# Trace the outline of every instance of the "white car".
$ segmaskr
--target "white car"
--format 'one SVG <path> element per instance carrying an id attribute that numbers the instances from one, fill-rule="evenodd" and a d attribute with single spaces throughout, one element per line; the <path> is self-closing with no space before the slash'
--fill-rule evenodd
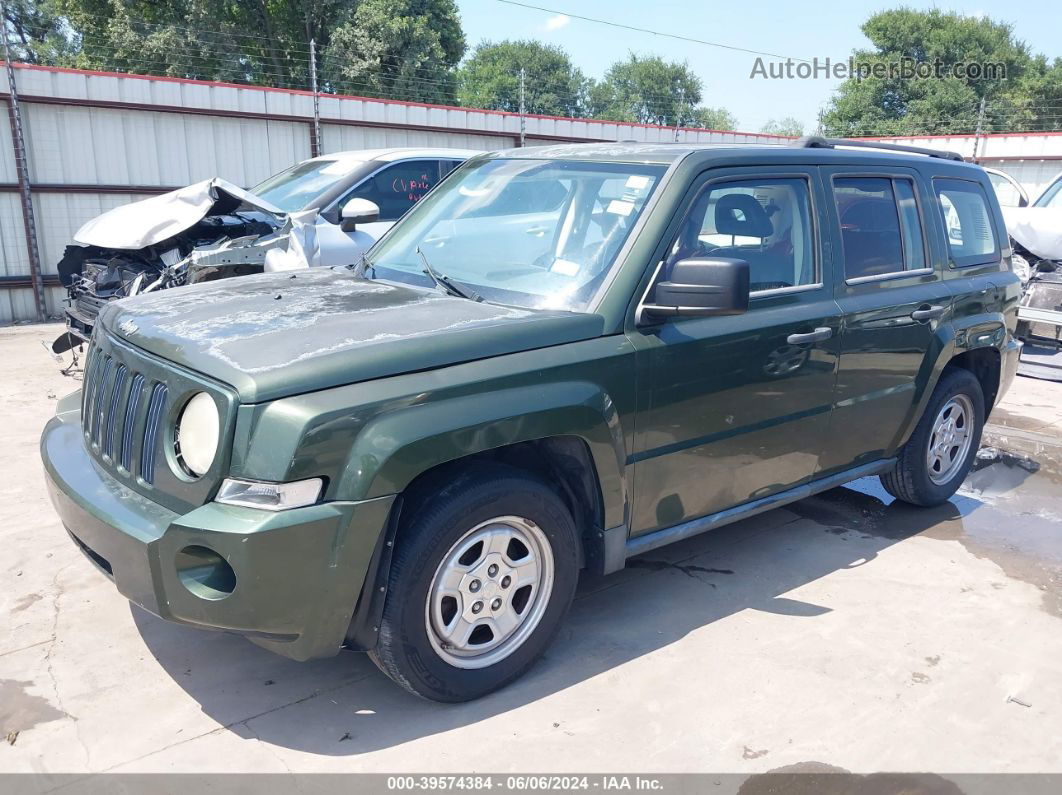
<path id="1" fill-rule="evenodd" d="M 332 153 L 297 163 L 247 191 L 217 178 L 115 208 L 87 222 L 78 230 L 57 267 L 62 283 L 68 288 L 67 331 L 52 346 L 58 354 L 88 339 L 101 306 L 111 300 L 180 285 L 259 272 L 273 259 L 285 267 L 300 257 L 302 265 L 351 265 L 408 209 L 460 163 L 479 152 L 458 149 L 392 148 Z M 300 251 L 289 257 L 289 244 Z"/>
<path id="2" fill-rule="evenodd" d="M 249 192 L 290 215 L 297 212 L 316 211 L 315 226 L 320 259 L 315 265 L 340 265 L 354 263 L 363 251 L 384 233 L 419 199 L 460 163 L 478 153 L 470 150 L 393 148 L 344 152 L 325 155 L 302 162 L 269 178 Z M 354 199 L 368 200 L 379 209 L 378 219 L 369 223 L 343 224 L 343 209 Z"/>

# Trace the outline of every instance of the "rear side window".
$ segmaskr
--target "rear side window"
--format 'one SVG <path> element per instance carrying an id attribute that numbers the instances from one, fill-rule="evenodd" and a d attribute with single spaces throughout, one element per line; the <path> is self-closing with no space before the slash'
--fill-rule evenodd
<path id="1" fill-rule="evenodd" d="M 953 262 L 959 267 L 990 263 L 998 260 L 1000 255 L 993 227 L 987 198 L 981 185 L 972 181 L 947 179 L 935 179 L 934 183 L 951 255 Z"/>
<path id="2" fill-rule="evenodd" d="M 809 187 L 806 178 L 790 178 L 745 179 L 711 184 L 694 202 L 666 261 L 665 279 L 675 261 L 695 257 L 719 257 L 743 259 L 749 263 L 751 292 L 816 284 L 815 244 L 811 219 Z"/>
<path id="3" fill-rule="evenodd" d="M 887 177 L 840 177 L 833 180 L 834 194 L 840 223 L 846 276 L 848 280 L 872 277 L 925 268 L 927 263 L 922 226 L 914 185 L 910 180 Z"/>
<path id="4" fill-rule="evenodd" d="M 380 207 L 379 221 L 394 221 L 403 215 L 410 207 L 439 182 L 439 160 L 417 160 L 397 163 L 383 168 L 349 193 L 340 203 L 340 207 L 352 198 L 362 198 L 372 201 Z"/>

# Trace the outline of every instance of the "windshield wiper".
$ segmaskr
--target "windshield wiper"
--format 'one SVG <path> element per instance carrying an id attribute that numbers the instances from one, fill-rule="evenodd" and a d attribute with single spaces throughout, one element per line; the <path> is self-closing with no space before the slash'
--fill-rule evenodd
<path id="1" fill-rule="evenodd" d="M 350 266 L 353 270 L 355 276 L 358 278 L 368 279 L 367 271 L 372 270 L 372 279 L 376 279 L 375 266 L 368 258 L 365 249 L 360 254 L 359 260 L 355 265 Z"/>
<path id="2" fill-rule="evenodd" d="M 419 246 L 416 251 L 424 266 L 423 272 L 433 280 L 435 284 L 451 295 L 479 302 L 483 301 L 482 297 L 474 291 L 469 288 L 462 288 L 455 283 L 447 276 L 434 269 Z"/>

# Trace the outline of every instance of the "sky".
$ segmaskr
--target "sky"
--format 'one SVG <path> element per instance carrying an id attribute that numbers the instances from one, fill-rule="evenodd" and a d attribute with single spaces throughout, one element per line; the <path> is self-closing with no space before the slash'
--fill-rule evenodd
<path id="1" fill-rule="evenodd" d="M 978 0 L 937 3 L 903 0 L 826 4 L 806 4 L 791 2 L 715 2 L 703 0 L 525 0 L 553 11 L 540 11 L 506 5 L 496 0 L 457 0 L 469 48 L 484 40 L 531 38 L 563 47 L 584 74 L 599 79 L 614 61 L 624 59 L 629 52 L 661 56 L 670 61 L 686 61 L 704 84 L 702 104 L 727 108 L 738 120 L 738 130 L 758 131 L 768 120 L 791 116 L 804 123 L 806 132 L 813 132 L 818 116 L 839 82 L 835 79 L 775 80 L 751 77 L 757 55 L 610 27 L 573 18 L 574 14 L 795 58 L 845 61 L 853 50 L 870 46 L 859 26 L 875 11 L 899 7 L 951 10 L 968 15 L 987 16 L 1013 25 L 1015 38 L 1025 41 L 1033 52 L 1062 58 L 1062 3 L 1039 0 Z M 763 55 L 764 63 L 779 60 Z"/>

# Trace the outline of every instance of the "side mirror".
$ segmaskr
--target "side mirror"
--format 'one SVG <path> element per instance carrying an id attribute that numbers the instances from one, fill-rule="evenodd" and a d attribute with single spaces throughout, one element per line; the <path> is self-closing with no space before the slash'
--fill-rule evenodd
<path id="1" fill-rule="evenodd" d="M 378 220 L 380 211 L 377 204 L 369 200 L 361 198 L 352 198 L 342 207 L 340 226 L 343 232 L 354 232 L 357 224 L 371 223 Z"/>
<path id="2" fill-rule="evenodd" d="M 750 286 L 749 266 L 746 260 L 727 258 L 691 258 L 678 261 L 672 267 L 670 280 L 657 283 L 654 293 L 654 303 L 642 305 L 643 312 L 654 317 L 703 316 L 740 314 L 748 310 Z"/>

